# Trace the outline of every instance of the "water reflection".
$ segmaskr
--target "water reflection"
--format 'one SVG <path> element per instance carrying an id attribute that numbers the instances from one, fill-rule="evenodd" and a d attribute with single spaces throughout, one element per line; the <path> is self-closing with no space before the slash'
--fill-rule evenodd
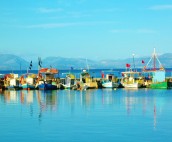
<path id="1" fill-rule="evenodd" d="M 105 88 L 107 89 L 103 89 L 102 92 L 102 104 L 105 104 L 103 105 L 108 104 L 113 104 L 113 98 L 112 89 Z"/>
<path id="2" fill-rule="evenodd" d="M 156 105 L 154 105 L 154 128 L 156 128 L 157 121 L 156 123 L 157 120 L 156 119 Z"/>
<path id="3" fill-rule="evenodd" d="M 163 111 L 166 111 L 165 107 L 171 105 L 171 96 L 169 95 L 172 91 L 170 90 L 153 90 L 145 89 L 133 90 L 119 89 L 115 90 L 111 89 L 100 89 L 96 90 L 91 90 L 83 91 L 65 90 L 43 91 L 35 90 L 25 91 L 27 90 L 18 91 L 6 90 L 0 93 L 0 107 L 5 104 L 6 105 L 18 105 L 25 106 L 23 110 L 27 108 L 29 109 L 30 116 L 34 117 L 36 114 L 36 116 L 40 122 L 43 118 L 48 116 L 50 114 L 47 112 L 54 112 L 54 114 L 61 114 L 64 112 L 68 112 L 72 115 L 75 115 L 77 113 L 83 114 L 91 111 L 95 112 L 99 110 L 101 112 L 109 110 L 113 111 L 113 113 L 120 113 L 120 115 L 125 115 L 128 117 L 138 115 L 145 117 L 147 116 L 151 116 L 153 121 L 153 127 L 156 128 L 158 123 L 157 122 L 157 118 L 161 116 Z M 27 111 L 22 111 L 22 113 L 27 113 Z"/>
<path id="4" fill-rule="evenodd" d="M 4 101 L 6 103 L 18 103 L 18 99 L 17 92 L 12 90 L 10 91 L 8 91 L 2 92 L 1 97 L 1 101 Z"/>

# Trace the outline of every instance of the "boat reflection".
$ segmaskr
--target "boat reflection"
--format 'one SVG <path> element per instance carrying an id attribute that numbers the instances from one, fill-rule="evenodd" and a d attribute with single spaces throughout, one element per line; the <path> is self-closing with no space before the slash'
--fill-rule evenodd
<path id="1" fill-rule="evenodd" d="M 81 112 L 86 113 L 99 110 L 100 111 L 105 111 L 109 109 L 113 109 L 113 113 L 118 113 L 120 110 L 121 114 L 127 117 L 138 115 L 141 115 L 145 117 L 148 115 L 151 115 L 153 122 L 153 127 L 156 128 L 157 124 L 157 116 L 161 116 L 162 112 L 165 111 L 166 106 L 171 100 L 160 95 L 164 95 L 166 93 L 163 91 L 155 91 L 147 89 L 141 89 L 137 90 L 129 89 L 121 89 L 117 90 L 111 89 L 93 89 L 91 90 L 82 91 L 68 90 L 53 90 L 49 91 L 33 90 L 22 90 L 20 91 L 6 90 L 0 93 L 0 105 L 5 104 L 9 105 L 12 104 L 16 106 L 20 104 L 22 108 L 23 106 L 23 111 L 20 113 L 26 113 L 29 111 L 24 111 L 27 107 L 29 110 L 30 116 L 36 116 L 41 122 L 44 117 L 43 116 L 49 115 L 49 112 L 53 112 L 54 115 L 63 113 L 64 110 L 70 113 L 68 114 L 74 115 Z"/>
<path id="2" fill-rule="evenodd" d="M 19 93 L 13 90 L 9 91 L 4 91 L 2 95 L 3 96 L 2 100 L 6 103 L 18 103 L 18 97 L 17 93 Z"/>

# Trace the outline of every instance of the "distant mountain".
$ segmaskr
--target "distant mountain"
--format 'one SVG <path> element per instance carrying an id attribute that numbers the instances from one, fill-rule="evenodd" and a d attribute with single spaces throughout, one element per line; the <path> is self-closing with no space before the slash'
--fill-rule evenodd
<path id="1" fill-rule="evenodd" d="M 95 68 L 99 66 L 98 62 L 92 60 L 88 60 L 80 58 L 71 58 L 55 57 L 49 57 L 45 58 L 42 62 L 43 62 L 43 66 L 50 67 L 50 66 L 61 69 L 71 69 L 71 67 L 76 69 L 87 68 L 87 65 L 89 65 L 89 68 Z"/>
<path id="2" fill-rule="evenodd" d="M 172 59 L 172 53 L 166 53 L 161 55 L 160 54 L 159 59 L 164 59 L 162 58 L 167 59 Z"/>
<path id="3" fill-rule="evenodd" d="M 125 68 L 126 63 L 131 64 L 132 68 L 134 66 L 133 62 L 133 58 L 122 59 L 114 60 L 113 59 L 109 60 L 99 60 L 101 61 L 88 60 L 81 58 L 73 58 L 55 57 L 48 57 L 42 60 L 42 67 L 51 67 L 49 66 L 59 69 L 71 69 L 71 67 L 75 69 L 82 69 L 90 67 L 88 68 L 92 69 L 114 69 Z M 23 70 L 29 69 L 28 68 L 30 64 L 30 60 L 29 62 L 25 60 L 20 57 L 14 55 L 6 54 L 0 54 L 0 62 L 1 60 L 0 66 L 0 70 L 20 70 L 20 68 Z M 158 56 L 159 59 L 165 68 L 172 68 L 172 53 L 168 53 Z M 138 68 L 142 68 L 147 64 L 150 59 L 150 57 L 142 57 L 138 58 L 134 58 L 135 67 Z M 38 61 L 33 61 L 32 66 L 33 64 L 32 69 L 38 69 Z M 142 59 L 145 63 L 145 64 L 142 63 Z"/>
<path id="4" fill-rule="evenodd" d="M 22 70 L 26 69 L 29 64 L 29 62 L 23 59 L 22 58 L 15 55 L 9 54 L 0 54 L 0 70 L 17 70 L 24 69 Z"/>
<path id="5" fill-rule="evenodd" d="M 168 68 L 172 68 L 172 53 L 167 53 L 162 55 L 161 56 L 160 54 L 159 59 L 164 66 L 164 67 Z"/>

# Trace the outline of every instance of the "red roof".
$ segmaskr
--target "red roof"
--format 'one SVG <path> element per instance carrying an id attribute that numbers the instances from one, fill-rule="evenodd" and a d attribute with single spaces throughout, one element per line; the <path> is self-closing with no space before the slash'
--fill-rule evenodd
<path id="1" fill-rule="evenodd" d="M 48 69 L 50 68 L 43 68 L 39 70 L 39 73 L 48 73 L 57 74 L 58 72 L 58 70 L 54 68 Z"/>

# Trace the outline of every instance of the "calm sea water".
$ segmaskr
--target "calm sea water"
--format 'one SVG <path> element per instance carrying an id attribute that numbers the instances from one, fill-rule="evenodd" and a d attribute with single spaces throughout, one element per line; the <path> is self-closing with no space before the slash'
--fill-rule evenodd
<path id="1" fill-rule="evenodd" d="M 168 142 L 172 142 L 172 90 L 159 90 L 143 89 L 133 90 L 119 89 L 115 90 L 111 89 L 99 89 L 95 90 L 80 91 L 66 90 L 44 91 L 33 90 L 35 91 L 5 91 L 0 93 L 0 142 L 10 142 L 14 141 L 19 142 L 29 142 L 33 141 L 50 142 L 58 141 L 63 142 L 114 142 L 160 142 L 164 141 Z"/>
<path id="2" fill-rule="evenodd" d="M 122 77 L 121 76 L 121 71 L 125 71 L 125 69 L 116 69 L 118 70 L 112 69 L 89 69 L 91 70 L 87 70 L 90 74 L 93 77 L 100 78 L 101 76 L 101 72 L 104 71 L 104 73 L 112 73 L 116 76 Z M 64 78 L 66 75 L 66 73 L 72 73 L 78 78 L 79 78 L 82 71 L 83 70 L 57 70 L 60 72 L 54 76 L 57 77 Z M 12 73 L 19 74 L 19 77 L 21 74 L 25 74 L 28 72 L 25 70 L 18 70 L 10 71 L 12 70 L 9 70 L 5 71 L 0 71 L 0 74 L 7 74 Z M 33 73 L 37 74 L 38 72 L 38 70 L 30 70 L 29 73 Z"/>
<path id="3" fill-rule="evenodd" d="M 122 77 L 121 71 L 122 72 L 127 70 L 125 69 L 91 69 L 89 70 L 88 70 L 91 76 L 92 77 L 97 78 L 101 78 L 101 75 L 102 72 L 103 70 L 104 74 L 113 74 L 118 77 Z M 60 72 L 54 76 L 57 77 L 63 78 L 67 75 L 65 74 L 70 72 L 71 73 L 72 73 L 77 77 L 75 78 L 80 78 L 80 73 L 81 75 L 82 70 L 57 70 Z M 7 74 L 12 73 L 19 74 L 19 76 L 23 74 L 25 74 L 28 72 L 25 70 L 18 70 L 10 71 L 12 70 L 9 70 L 5 71 L 0 71 L 0 74 Z M 168 69 L 166 69 L 166 77 L 172 77 L 172 69 L 170 68 Z M 38 70 L 30 70 L 29 73 L 33 73 L 37 74 L 38 72 Z M 140 72 L 141 72 L 141 69 L 135 69 Z"/>

